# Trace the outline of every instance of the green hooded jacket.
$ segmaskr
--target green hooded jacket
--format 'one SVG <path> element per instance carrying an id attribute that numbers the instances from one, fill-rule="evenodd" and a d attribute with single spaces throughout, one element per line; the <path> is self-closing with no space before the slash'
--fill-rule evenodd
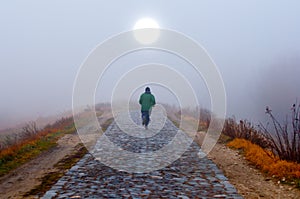
<path id="1" fill-rule="evenodd" d="M 154 95 L 151 94 L 151 92 L 146 92 L 144 93 L 140 96 L 139 103 L 141 106 L 141 111 L 149 111 L 151 107 L 155 105 L 156 104 Z"/>

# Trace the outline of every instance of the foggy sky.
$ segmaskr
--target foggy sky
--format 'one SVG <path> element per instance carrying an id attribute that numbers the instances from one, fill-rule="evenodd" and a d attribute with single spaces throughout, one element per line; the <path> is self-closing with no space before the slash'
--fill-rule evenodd
<path id="1" fill-rule="evenodd" d="M 0 129 L 25 120 L 59 113 L 71 109 L 73 85 L 78 69 L 91 50 L 106 39 L 121 32 L 131 30 L 137 20 L 143 17 L 150 17 L 156 20 L 162 28 L 176 30 L 194 39 L 205 48 L 218 67 L 224 81 L 227 97 L 227 116 L 234 115 L 238 118 L 246 118 L 253 121 L 264 120 L 264 109 L 267 104 L 277 113 L 287 114 L 289 108 L 300 95 L 300 11 L 300 2 L 296 0 L 279 0 L 211 1 L 179 1 L 174 0 L 156 1 L 77 1 L 73 0 L 59 1 L 22 1 L 1 1 L 0 6 L 0 89 L 1 93 L 0 110 Z M 198 97 L 208 97 L 203 82 L 199 82 Z M 167 54 L 156 60 L 172 64 L 172 59 Z M 121 65 L 125 63 L 141 63 L 130 55 Z M 209 100 L 205 99 L 200 103 L 204 106 L 209 106 Z M 191 75 L 190 79 L 196 85 L 198 80 Z M 146 63 L 150 61 L 148 56 Z M 160 96 L 157 90 L 156 95 Z"/>

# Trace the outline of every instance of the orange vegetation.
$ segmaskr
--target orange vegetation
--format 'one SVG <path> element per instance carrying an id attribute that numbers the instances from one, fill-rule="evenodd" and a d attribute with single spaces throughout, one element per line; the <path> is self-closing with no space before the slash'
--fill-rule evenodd
<path id="1" fill-rule="evenodd" d="M 0 151 L 0 176 L 1 176 L 20 165 L 38 155 L 42 152 L 56 145 L 56 141 L 65 134 L 74 132 L 75 130 L 72 118 L 63 118 L 51 125 L 47 125 L 44 129 L 35 133 L 27 135 L 25 138 L 10 146 Z"/>
<path id="2" fill-rule="evenodd" d="M 268 173 L 270 175 L 274 175 L 280 178 L 288 178 L 286 179 L 300 178 L 300 164 L 298 164 L 294 162 L 288 162 L 284 160 L 281 160 L 270 151 L 263 149 L 259 146 L 248 141 L 244 139 L 241 139 L 237 138 L 227 144 L 229 147 L 237 149 L 242 149 L 244 152 L 245 158 L 259 168 L 264 172 Z"/>
<path id="3" fill-rule="evenodd" d="M 2 158 L 6 156 L 12 155 L 14 154 L 22 148 L 22 147 L 27 146 L 31 146 L 33 147 L 36 143 L 37 141 L 46 136 L 46 135 L 57 131 L 56 129 L 51 129 L 53 130 L 42 131 L 38 133 L 35 135 L 33 135 L 30 137 L 21 141 L 14 145 L 8 147 L 0 151 L 0 158 Z"/>

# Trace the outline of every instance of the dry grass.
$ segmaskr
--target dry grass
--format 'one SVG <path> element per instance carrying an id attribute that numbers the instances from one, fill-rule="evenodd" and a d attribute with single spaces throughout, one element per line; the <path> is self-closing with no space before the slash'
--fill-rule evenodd
<path id="1" fill-rule="evenodd" d="M 290 180 L 300 179 L 300 164 L 294 163 L 296 162 L 289 162 L 284 160 L 280 160 L 279 157 L 274 155 L 271 151 L 264 149 L 257 145 L 252 143 L 251 142 L 244 139 L 241 139 L 237 138 L 232 141 L 228 143 L 228 146 L 232 148 L 238 149 L 242 149 L 244 153 L 246 159 L 249 161 L 264 172 L 271 176 L 275 176 L 282 179 L 283 178 Z"/>
<path id="2" fill-rule="evenodd" d="M 17 142 L 12 145 L 8 146 L 0 151 L 0 176 L 1 176 L 14 169 L 31 159 L 35 157 L 44 151 L 56 145 L 56 141 L 65 134 L 75 132 L 75 129 L 72 118 L 62 118 L 56 122 L 52 125 L 47 125 L 43 130 L 37 131 L 28 131 L 28 127 L 27 130 L 23 135 L 23 139 Z"/>

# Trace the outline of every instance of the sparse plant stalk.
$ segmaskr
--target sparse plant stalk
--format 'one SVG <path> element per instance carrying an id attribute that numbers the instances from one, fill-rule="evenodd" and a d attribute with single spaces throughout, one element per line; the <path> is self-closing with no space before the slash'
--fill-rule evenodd
<path id="1" fill-rule="evenodd" d="M 291 122 L 289 123 L 287 118 L 283 125 L 276 119 L 269 108 L 268 106 L 266 109 L 266 113 L 270 118 L 272 122 L 274 128 L 274 132 L 270 132 L 263 124 L 261 127 L 262 131 L 270 143 L 270 149 L 283 160 L 292 161 L 300 163 L 300 126 L 299 122 L 300 110 L 300 105 L 295 104 L 291 107 L 292 113 Z"/>

